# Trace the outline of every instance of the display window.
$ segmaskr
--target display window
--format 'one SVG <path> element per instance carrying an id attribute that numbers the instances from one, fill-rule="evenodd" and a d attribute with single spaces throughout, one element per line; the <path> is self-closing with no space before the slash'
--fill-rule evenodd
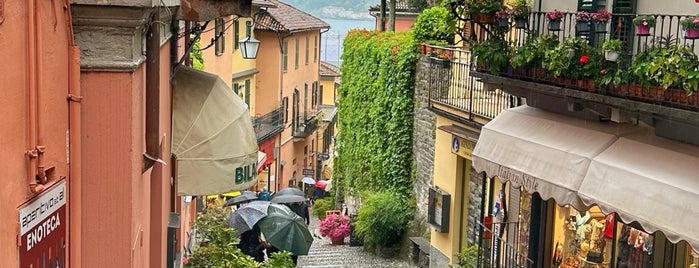
<path id="1" fill-rule="evenodd" d="M 621 222 L 614 213 L 604 214 L 596 205 L 585 211 L 579 211 L 569 206 L 555 206 L 554 230 L 551 230 L 553 247 L 551 254 L 552 258 L 551 263 L 554 268 L 596 268 L 601 267 L 644 268 L 685 267 L 699 268 L 699 252 L 695 251 L 686 242 L 672 243 L 661 232 L 651 233 L 646 232 L 636 225 Z"/>

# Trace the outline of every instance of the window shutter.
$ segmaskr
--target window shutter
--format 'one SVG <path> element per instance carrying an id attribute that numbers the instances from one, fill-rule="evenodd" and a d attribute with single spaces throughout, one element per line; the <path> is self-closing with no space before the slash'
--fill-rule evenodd
<path id="1" fill-rule="evenodd" d="M 250 108 L 250 81 L 248 78 L 246 81 L 245 79 L 245 84 L 244 88 L 245 92 L 245 102 Z"/>

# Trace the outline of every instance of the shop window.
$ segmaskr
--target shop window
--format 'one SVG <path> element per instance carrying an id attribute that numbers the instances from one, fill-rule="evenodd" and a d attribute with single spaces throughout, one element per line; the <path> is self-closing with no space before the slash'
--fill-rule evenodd
<path id="1" fill-rule="evenodd" d="M 432 225 L 437 232 L 449 232 L 450 199 L 450 194 L 447 193 L 437 188 L 432 187 L 429 189 L 428 210 L 428 223 Z"/>

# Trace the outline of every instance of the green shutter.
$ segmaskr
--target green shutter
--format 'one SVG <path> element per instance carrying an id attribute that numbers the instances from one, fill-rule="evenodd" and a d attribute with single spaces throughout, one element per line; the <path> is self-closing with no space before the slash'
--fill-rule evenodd
<path id="1" fill-rule="evenodd" d="M 239 47 L 240 34 L 239 21 L 236 20 L 234 23 L 234 49 L 238 49 Z"/>
<path id="2" fill-rule="evenodd" d="M 237 95 L 239 94 L 239 85 L 238 83 L 234 83 L 233 88 L 234 93 Z"/>
<path id="3" fill-rule="evenodd" d="M 247 106 L 250 106 L 250 80 L 248 79 L 246 80 L 245 81 L 245 103 L 249 105 Z"/>

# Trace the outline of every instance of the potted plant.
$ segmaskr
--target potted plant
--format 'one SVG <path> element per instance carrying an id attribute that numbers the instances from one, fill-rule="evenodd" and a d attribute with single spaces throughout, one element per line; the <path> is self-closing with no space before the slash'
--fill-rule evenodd
<path id="1" fill-rule="evenodd" d="M 549 22 L 549 31 L 560 31 L 560 24 L 562 19 L 564 15 L 562 11 L 557 10 L 553 10 L 555 11 L 550 11 L 546 13 L 546 17 L 548 18 Z"/>
<path id="2" fill-rule="evenodd" d="M 498 74 L 507 67 L 509 59 L 509 48 L 506 41 L 504 39 L 496 37 L 491 37 L 491 38 L 479 43 L 474 43 L 472 46 L 472 54 L 475 59 L 477 69 L 484 70 L 489 70 L 491 74 L 496 75 Z"/>
<path id="3" fill-rule="evenodd" d="M 592 21 L 593 19 L 595 23 L 595 31 L 598 32 L 606 32 L 606 27 L 607 23 L 611 20 L 612 16 L 612 13 L 611 13 L 605 9 L 600 9 L 600 10 L 596 12 L 591 14 Z"/>
<path id="4" fill-rule="evenodd" d="M 633 23 L 636 27 L 636 34 L 639 36 L 646 36 L 650 35 L 650 28 L 653 28 L 656 24 L 656 20 L 654 16 L 650 15 L 638 15 L 633 19 Z"/>
<path id="5" fill-rule="evenodd" d="M 590 22 L 592 18 L 590 13 L 586 11 L 577 11 L 575 15 L 576 25 L 576 31 L 579 32 L 589 32 L 590 26 Z"/>
<path id="6" fill-rule="evenodd" d="M 332 241 L 332 245 L 339 245 L 344 244 L 344 239 L 350 235 L 350 228 L 349 217 L 344 215 L 335 214 L 331 214 L 326 216 L 319 224 L 319 230 L 321 235 L 325 237 L 329 237 Z"/>
<path id="7" fill-rule="evenodd" d="M 497 11 L 502 9 L 502 3 L 498 0 L 468 0 L 469 8 L 474 17 L 474 22 L 488 24 L 494 23 L 494 16 Z"/>
<path id="8" fill-rule="evenodd" d="M 623 42 L 621 40 L 617 39 L 608 39 L 610 40 L 606 40 L 602 45 L 602 48 L 605 52 L 605 59 L 609 61 L 617 61 L 619 55 L 622 51 Z"/>
<path id="9" fill-rule="evenodd" d="M 534 79 L 541 79 L 547 75 L 543 67 L 543 62 L 546 51 L 551 50 L 557 46 L 558 40 L 556 36 L 546 36 L 542 35 L 535 38 L 533 37 L 528 38 L 526 42 L 514 51 L 510 62 L 513 68 L 518 69 L 527 68 L 532 70 L 531 74 Z"/>
<path id="10" fill-rule="evenodd" d="M 681 25 L 683 30 L 685 30 L 685 38 L 688 39 L 698 39 L 699 37 L 699 15 L 695 15 L 697 16 L 690 16 L 683 19 L 680 22 Z"/>
<path id="11" fill-rule="evenodd" d="M 531 0 L 515 0 L 511 3 L 512 7 L 512 17 L 515 22 L 515 28 L 522 29 L 526 28 L 530 12 L 531 12 L 530 4 Z"/>
<path id="12" fill-rule="evenodd" d="M 509 19 L 511 15 L 511 10 L 509 9 L 501 9 L 503 10 L 499 10 L 495 13 L 495 17 L 497 21 L 497 26 L 503 28 L 507 28 L 509 25 Z"/>

